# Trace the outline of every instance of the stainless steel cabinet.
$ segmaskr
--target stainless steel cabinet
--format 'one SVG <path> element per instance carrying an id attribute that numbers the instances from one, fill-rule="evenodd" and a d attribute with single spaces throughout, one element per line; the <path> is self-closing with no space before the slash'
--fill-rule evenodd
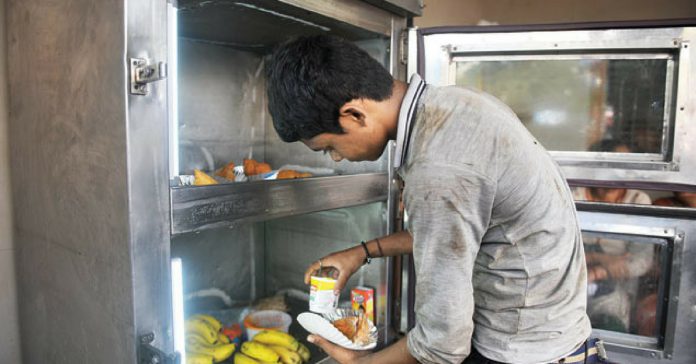
<path id="1" fill-rule="evenodd" d="M 479 88 L 495 96 L 508 104 L 536 139 L 549 149 L 572 186 L 615 189 L 640 189 L 653 191 L 696 191 L 696 160 L 691 141 L 695 138 L 696 99 L 694 94 L 696 63 L 691 50 L 696 37 L 696 26 L 674 22 L 658 24 L 593 24 L 412 29 L 409 43 L 418 50 L 410 53 L 409 72 L 419 72 L 429 83 Z M 691 292 L 696 268 L 692 262 L 696 234 L 693 230 L 696 209 L 578 201 L 579 219 L 583 232 L 589 272 L 598 266 L 609 271 L 607 278 L 597 279 L 591 274 L 588 292 L 588 310 L 594 329 L 593 335 L 606 341 L 611 360 L 622 363 L 693 362 L 696 358 L 691 338 L 696 331 L 692 314 L 696 300 Z M 612 271 L 612 262 L 625 261 L 621 271 Z"/>
<path id="2" fill-rule="evenodd" d="M 173 252 L 183 259 L 185 289 L 194 290 L 219 285 L 241 300 L 251 300 L 282 288 L 301 284 L 291 278 L 320 253 L 368 235 L 392 231 L 395 200 L 388 153 L 378 162 L 333 167 L 337 175 L 292 181 L 253 182 L 204 187 L 177 186 L 173 177 L 250 156 L 277 166 L 296 163 L 325 168 L 328 162 L 302 148 L 279 142 L 266 115 L 262 70 L 264 57 L 276 43 L 302 34 L 335 34 L 348 38 L 369 52 L 397 77 L 404 79 L 405 71 L 399 55 L 400 37 L 408 16 L 419 10 L 418 1 L 301 0 L 197 1 L 152 0 L 124 2 L 77 1 L 58 5 L 35 1 L 10 2 L 8 11 L 12 157 L 13 178 L 22 328 L 27 362 L 87 362 L 112 363 L 168 361 L 174 358 L 173 322 L 170 261 Z M 389 339 L 391 261 L 373 266 L 355 279 L 373 284 L 381 298 L 383 339 Z M 235 268 L 234 263 L 256 261 L 254 270 Z"/>

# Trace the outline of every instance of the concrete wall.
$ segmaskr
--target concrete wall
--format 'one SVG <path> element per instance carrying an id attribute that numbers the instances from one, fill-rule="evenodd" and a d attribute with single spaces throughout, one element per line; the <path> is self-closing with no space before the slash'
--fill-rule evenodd
<path id="1" fill-rule="evenodd" d="M 0 363 L 21 363 L 20 352 L 17 308 L 16 304 L 17 298 L 15 286 L 14 251 L 12 236 L 12 223 L 9 169 L 9 154 L 7 126 L 8 119 L 7 96 L 6 38 L 5 25 L 5 0 L 0 0 Z"/>
<path id="2" fill-rule="evenodd" d="M 445 25 L 475 25 L 481 20 L 503 24 L 529 24 L 604 21 L 692 18 L 696 17 L 696 1 L 692 0 L 528 0 L 425 0 L 424 15 L 413 22 L 419 27 L 427 27 Z"/>

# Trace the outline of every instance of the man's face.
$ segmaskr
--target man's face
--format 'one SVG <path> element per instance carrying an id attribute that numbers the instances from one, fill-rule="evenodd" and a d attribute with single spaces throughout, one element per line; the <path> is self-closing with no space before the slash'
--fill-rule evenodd
<path id="1" fill-rule="evenodd" d="M 366 108 L 358 110 L 349 108 L 339 116 L 339 122 L 345 132 L 343 134 L 325 133 L 320 134 L 310 139 L 303 140 L 301 141 L 314 151 L 322 151 L 329 154 L 334 161 L 338 162 L 344 159 L 351 161 L 370 161 L 377 160 L 382 154 L 388 141 L 388 136 L 387 132 L 379 121 L 379 113 L 365 111 Z"/>

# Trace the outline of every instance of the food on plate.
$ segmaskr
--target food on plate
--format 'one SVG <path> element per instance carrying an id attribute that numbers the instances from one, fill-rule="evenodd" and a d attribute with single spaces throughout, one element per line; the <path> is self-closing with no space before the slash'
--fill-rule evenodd
<path id="1" fill-rule="evenodd" d="M 215 179 L 204 172 L 200 171 L 202 170 L 195 169 L 194 172 L 194 185 L 196 186 L 200 186 L 218 184 L 218 183 Z"/>
<path id="2" fill-rule="evenodd" d="M 234 181 L 235 179 L 234 169 L 235 165 L 233 162 L 229 162 L 227 165 L 219 169 L 215 172 L 215 175 L 222 177 L 229 180 Z"/>
<path id="3" fill-rule="evenodd" d="M 357 316 L 350 316 L 339 319 L 332 322 L 335 327 L 349 339 L 354 343 L 360 345 L 367 345 L 371 343 L 371 326 L 369 320 L 365 314 L 360 314 Z"/>
<path id="4" fill-rule="evenodd" d="M 257 162 L 256 160 L 252 159 L 244 159 L 243 162 L 244 172 L 246 176 L 253 176 L 258 174 L 271 172 L 272 169 L 268 163 Z"/>
<path id="5" fill-rule="evenodd" d="M 288 179 L 305 178 L 312 177 L 312 173 L 306 173 L 300 172 L 293 170 L 280 170 L 277 175 L 277 179 Z"/>

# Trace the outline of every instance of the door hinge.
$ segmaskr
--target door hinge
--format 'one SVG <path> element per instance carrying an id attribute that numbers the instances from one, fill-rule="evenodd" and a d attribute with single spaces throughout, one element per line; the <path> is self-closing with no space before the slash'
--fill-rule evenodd
<path id="1" fill-rule="evenodd" d="M 409 32 L 408 29 L 404 29 L 399 36 L 399 59 L 401 63 L 401 64 L 406 65 L 408 64 L 408 36 Z"/>
<path id="2" fill-rule="evenodd" d="M 181 359 L 179 353 L 168 354 L 153 346 L 152 343 L 155 337 L 154 333 L 149 333 L 144 335 L 140 336 L 139 341 L 138 360 L 138 364 L 180 364 Z"/>
<path id="3" fill-rule="evenodd" d="M 130 93 L 134 95 L 148 95 L 148 83 L 149 83 L 164 79 L 167 77 L 167 64 L 164 62 L 159 62 L 156 64 L 149 64 L 148 60 L 143 58 L 130 58 Z"/>

